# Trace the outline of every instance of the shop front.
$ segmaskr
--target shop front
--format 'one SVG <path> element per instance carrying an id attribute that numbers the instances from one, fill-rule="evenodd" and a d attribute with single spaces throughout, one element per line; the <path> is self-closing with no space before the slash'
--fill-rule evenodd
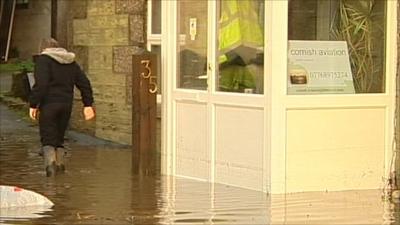
<path id="1" fill-rule="evenodd" d="M 163 18 L 161 43 L 162 49 L 162 156 L 163 173 L 172 175 L 231 185 L 273 193 L 328 190 L 373 189 L 382 188 L 389 175 L 393 153 L 395 96 L 396 90 L 396 39 L 397 35 L 396 10 L 397 1 L 344 1 L 340 0 L 272 1 L 255 0 L 203 1 L 180 0 L 176 1 L 161 1 Z"/>

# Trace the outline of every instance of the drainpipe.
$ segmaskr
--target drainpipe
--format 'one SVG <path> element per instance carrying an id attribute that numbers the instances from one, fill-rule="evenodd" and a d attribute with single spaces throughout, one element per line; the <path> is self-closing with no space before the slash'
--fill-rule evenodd
<path id="1" fill-rule="evenodd" d="M 395 164 L 395 176 L 394 178 L 397 182 L 397 190 L 394 190 L 392 194 L 392 198 L 396 199 L 400 199 L 400 33 L 399 35 L 400 27 L 400 1 L 398 1 L 397 4 L 397 27 L 398 31 L 397 40 L 397 66 L 396 87 L 396 101 L 395 122 L 395 149 L 394 149 L 396 153 Z"/>

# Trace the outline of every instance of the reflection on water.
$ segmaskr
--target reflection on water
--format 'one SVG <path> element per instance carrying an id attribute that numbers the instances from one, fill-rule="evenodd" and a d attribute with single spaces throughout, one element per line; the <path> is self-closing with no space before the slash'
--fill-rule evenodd
<path id="1" fill-rule="evenodd" d="M 5 221 L 16 221 L 14 220 L 21 221 L 26 221 L 33 218 L 39 218 L 47 216 L 42 214 L 44 214 L 44 213 L 52 210 L 51 207 L 47 206 L 30 206 L 28 207 L 16 207 L 4 208 L 0 208 L 0 222 Z"/>
<path id="2" fill-rule="evenodd" d="M 163 176 L 137 176 L 132 173 L 131 153 L 129 149 L 99 148 L 75 145 L 68 157 L 66 173 L 53 178 L 47 178 L 42 167 L 42 162 L 33 146 L 37 145 L 36 130 L 32 128 L 21 129 L 16 131 L 15 127 L 4 129 L 2 122 L 0 149 L 0 184 L 14 185 L 35 191 L 46 196 L 56 204 L 50 209 L 20 211 L 1 211 L 0 223 L 7 224 L 396 224 L 400 223 L 400 212 L 399 205 L 381 201 L 381 192 L 377 190 L 338 192 L 327 193 L 323 192 L 280 195 L 269 196 L 263 193 L 218 184 L 212 185 L 202 182 Z"/>

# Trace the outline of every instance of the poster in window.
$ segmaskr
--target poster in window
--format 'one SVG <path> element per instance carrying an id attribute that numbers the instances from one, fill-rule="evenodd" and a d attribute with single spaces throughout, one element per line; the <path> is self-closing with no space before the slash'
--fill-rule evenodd
<path id="1" fill-rule="evenodd" d="M 347 45 L 345 41 L 296 41 L 288 41 L 288 94 L 353 94 L 355 93 Z"/>

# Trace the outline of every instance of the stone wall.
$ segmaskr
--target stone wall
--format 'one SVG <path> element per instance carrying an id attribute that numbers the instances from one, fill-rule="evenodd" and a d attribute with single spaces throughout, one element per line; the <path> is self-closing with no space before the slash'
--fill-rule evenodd
<path id="1" fill-rule="evenodd" d="M 73 40 L 73 21 L 76 19 L 85 19 L 87 16 L 87 1 L 78 1 L 62 0 L 58 0 L 57 5 L 57 24 L 56 39 L 59 41 L 60 45 L 75 53 L 77 58 L 76 59 L 80 65 L 83 70 L 87 73 L 88 69 L 88 46 L 78 45 L 74 45 Z M 71 120 L 70 125 L 73 129 L 87 133 L 95 136 L 96 125 L 96 121 L 84 121 L 82 113 L 82 105 L 81 100 L 77 91 L 75 101 L 73 107 L 74 107 Z M 88 74 L 89 78 L 90 80 L 90 74 Z"/>
<path id="2" fill-rule="evenodd" d="M 42 0 L 38 1 L 29 1 L 28 8 L 15 9 L 15 13 L 13 27 L 11 41 L 11 49 L 16 49 L 19 53 L 19 57 L 23 59 L 31 59 L 33 54 L 37 54 L 39 50 L 39 44 L 41 39 L 46 37 L 50 37 L 51 31 L 51 0 Z"/>
<path id="3" fill-rule="evenodd" d="M 101 138 L 125 144 L 131 144 L 132 121 L 131 96 L 131 67 L 130 69 L 131 61 L 130 55 L 135 54 L 140 54 L 145 46 L 146 0 L 89 0 L 85 1 L 70 1 L 73 2 L 86 2 L 85 8 L 76 3 L 71 4 L 67 7 L 72 11 L 85 9 L 85 13 L 80 12 L 82 15 L 69 18 L 69 20 L 66 32 L 68 37 L 67 41 L 70 49 L 75 49 L 82 62 L 83 67 L 88 75 L 93 87 L 97 116 L 95 122 L 82 122 L 81 111 L 81 104 L 75 104 L 75 108 L 71 125 L 75 128 L 85 130 Z M 79 101 L 79 95 L 76 95 L 76 100 Z"/>

